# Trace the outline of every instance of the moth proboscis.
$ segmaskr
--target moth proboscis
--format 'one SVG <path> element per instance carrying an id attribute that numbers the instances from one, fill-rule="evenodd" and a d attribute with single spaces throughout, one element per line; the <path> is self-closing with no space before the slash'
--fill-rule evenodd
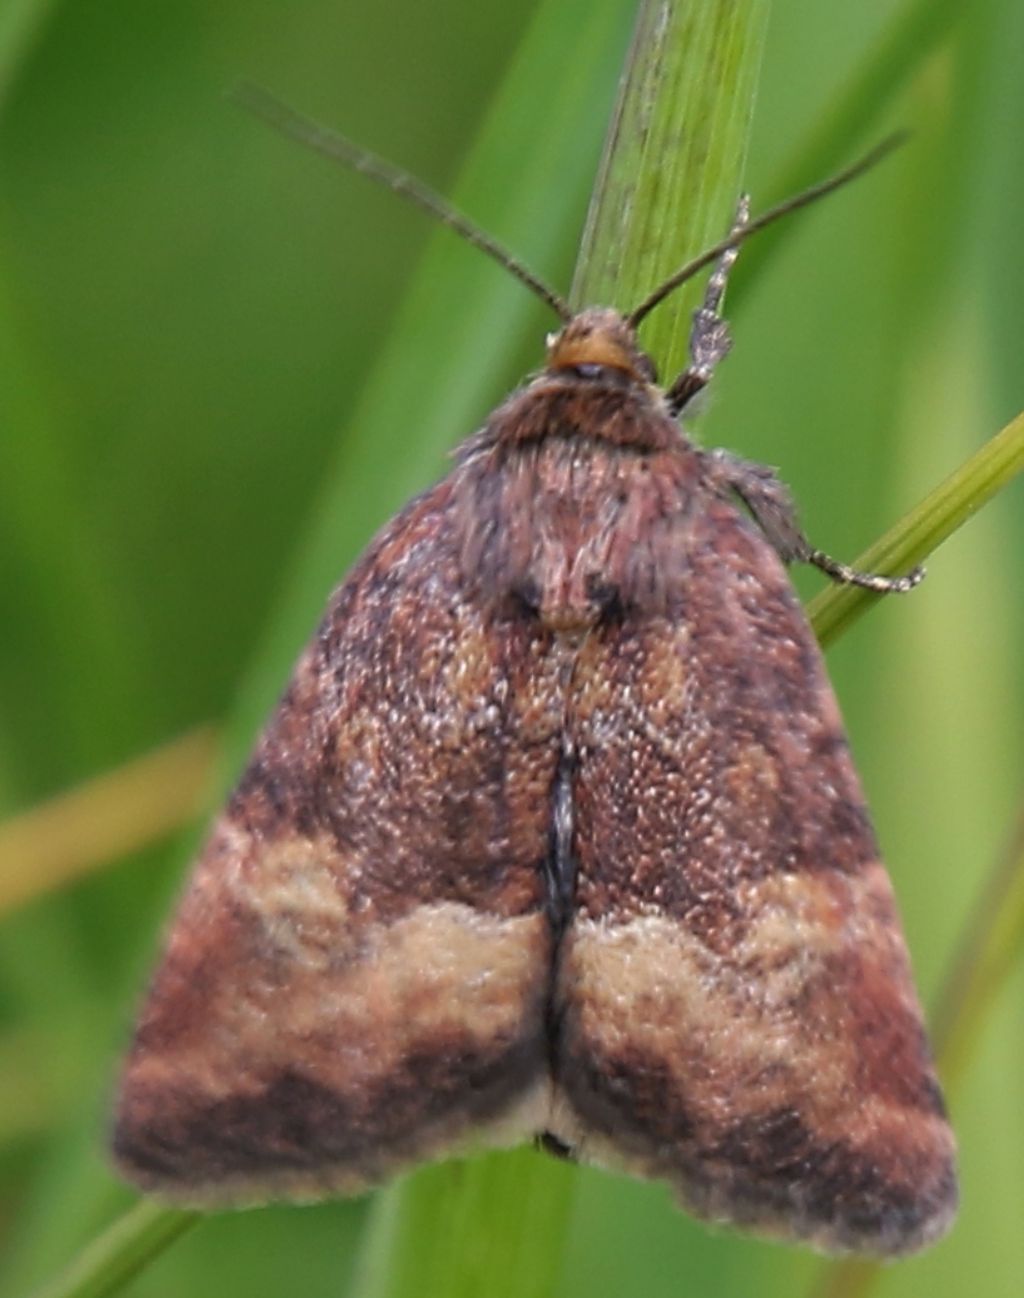
<path id="1" fill-rule="evenodd" d="M 765 467 L 692 444 L 677 419 L 730 348 L 720 302 L 738 247 L 754 229 L 862 171 L 874 157 L 753 222 L 743 201 L 730 234 L 625 314 L 601 307 L 574 312 L 479 231 L 471 239 L 536 290 L 561 318 L 542 372 L 507 399 L 458 451 L 454 469 L 386 525 L 337 591 L 196 864 L 142 1012 L 121 1080 L 113 1143 L 118 1167 L 140 1188 L 179 1203 L 209 1206 L 362 1191 L 416 1162 L 472 1146 L 537 1138 L 552 1151 L 669 1182 L 687 1211 L 824 1248 L 880 1254 L 911 1252 L 942 1235 L 956 1211 L 955 1146 L 934 1072 L 894 902 L 821 656 L 784 569 L 797 559 L 876 590 L 909 590 L 921 572 L 894 579 L 857 573 L 808 545 L 783 484 Z M 693 327 L 689 369 L 663 390 L 637 340 L 639 320 L 679 282 L 718 259 Z M 397 185 L 393 168 L 261 96 L 253 106 L 288 131 L 391 184 L 461 229 L 468 222 L 416 181 Z"/>

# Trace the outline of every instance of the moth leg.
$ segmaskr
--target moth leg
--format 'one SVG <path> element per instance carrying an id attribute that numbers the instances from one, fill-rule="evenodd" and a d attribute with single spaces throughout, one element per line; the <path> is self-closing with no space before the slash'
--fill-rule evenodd
<path id="1" fill-rule="evenodd" d="M 717 365 L 730 352 L 732 341 L 727 323 L 719 314 L 730 271 L 738 256 L 739 248 L 735 246 L 727 249 L 722 255 L 708 281 L 702 305 L 694 313 L 690 341 L 690 365 L 667 390 L 666 397 L 671 414 L 676 417 L 709 382 Z M 749 222 L 750 198 L 745 194 L 740 199 L 729 235 L 740 233 Z"/>
<path id="2" fill-rule="evenodd" d="M 925 568 L 917 566 L 904 576 L 892 577 L 859 571 L 812 547 L 800 527 L 794 503 L 788 488 L 770 467 L 743 459 L 725 451 L 717 450 L 710 453 L 723 485 L 735 492 L 785 563 L 804 562 L 817 567 L 837 583 L 854 585 L 881 593 L 904 593 L 916 587 L 925 576 Z"/>

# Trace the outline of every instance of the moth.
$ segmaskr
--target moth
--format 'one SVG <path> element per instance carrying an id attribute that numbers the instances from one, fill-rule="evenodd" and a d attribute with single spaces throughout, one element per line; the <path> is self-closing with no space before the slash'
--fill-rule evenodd
<path id="1" fill-rule="evenodd" d="M 565 1155 L 669 1183 L 687 1212 L 834 1251 L 905 1254 L 942 1236 L 956 1212 L 954 1142 L 927 1043 L 898 916 L 821 655 L 785 571 L 797 559 L 877 591 L 908 590 L 921 577 L 860 574 L 810 547 L 786 488 L 770 469 L 690 442 L 678 420 L 731 345 L 719 307 L 740 243 L 783 209 L 752 222 L 744 199 L 729 235 L 628 312 L 570 308 L 482 233 L 471 237 L 539 293 L 561 317 L 541 371 L 507 399 L 457 452 L 454 469 L 386 525 L 338 589 L 196 864 L 142 1011 L 121 1079 L 112 1146 L 119 1169 L 143 1190 L 182 1204 L 213 1206 L 362 1192 L 415 1163 L 481 1144 L 536 1140 Z M 674 286 L 716 260 L 694 324 L 687 372 L 663 389 L 636 336 L 641 320 Z M 315 146 L 394 184 L 390 165 L 318 130 Z M 254 107 L 309 142 L 311 127 L 272 100 Z M 423 185 L 399 186 L 452 225 L 466 222 Z M 863 171 L 870 159 L 783 207 L 786 211 Z"/>

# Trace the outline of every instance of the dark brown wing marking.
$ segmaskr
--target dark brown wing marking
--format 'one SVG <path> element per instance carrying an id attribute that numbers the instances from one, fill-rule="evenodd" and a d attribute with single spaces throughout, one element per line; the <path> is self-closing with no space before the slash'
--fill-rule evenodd
<path id="1" fill-rule="evenodd" d="M 680 605 L 665 616 L 627 619 L 592 636 L 578 659 L 571 713 L 579 765 L 575 783 L 577 913 L 563 946 L 558 996 L 561 1025 L 556 1071 L 564 1106 L 554 1133 L 585 1156 L 671 1181 L 690 1211 L 835 1248 L 894 1254 L 918 1247 L 944 1231 L 955 1209 L 954 1147 L 928 1051 L 898 919 L 818 649 L 775 553 L 728 502 L 711 499 L 692 529 Z"/>
<path id="2" fill-rule="evenodd" d="M 334 599 L 194 872 L 147 1000 L 123 1076 L 114 1147 L 124 1173 L 143 1187 L 184 1202 L 215 1203 L 362 1189 L 411 1161 L 435 1155 L 479 1126 L 523 1138 L 545 1122 L 524 1115 L 535 1092 L 548 1096 L 544 1016 L 550 979 L 552 939 L 545 913 L 543 863 L 549 843 L 549 802 L 559 750 L 562 704 L 544 633 L 523 620 L 498 622 L 464 594 L 452 537 L 452 489 L 446 481 L 404 511 L 375 544 Z"/>

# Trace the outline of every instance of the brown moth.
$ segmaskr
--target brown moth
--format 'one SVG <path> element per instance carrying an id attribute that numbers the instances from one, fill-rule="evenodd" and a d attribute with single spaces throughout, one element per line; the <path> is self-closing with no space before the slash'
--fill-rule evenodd
<path id="1" fill-rule="evenodd" d="M 893 1255 L 923 1247 L 947 1230 L 957 1206 L 953 1139 L 931 1060 L 893 898 L 820 652 L 784 569 L 798 559 L 877 590 L 908 590 L 921 574 L 892 579 L 856 573 L 809 547 L 785 488 L 769 469 L 690 443 L 676 418 L 730 347 L 718 306 L 739 244 L 755 227 L 743 203 L 731 235 L 697 262 L 720 258 L 694 326 L 690 369 L 665 391 L 636 339 L 639 320 L 698 264 L 693 262 L 630 314 L 591 308 L 574 315 L 549 289 L 537 288 L 563 317 L 541 373 L 506 400 L 458 451 L 454 470 L 385 527 L 338 590 L 196 865 L 140 1018 L 121 1082 L 113 1146 L 119 1169 L 142 1189 L 179 1203 L 210 1206 L 363 1191 L 414 1163 L 479 1144 L 535 1140 L 573 1157 L 669 1182 L 688 1212 L 829 1249 Z M 315 144 L 393 182 L 387 165 L 321 134 Z M 263 100 L 259 110 L 300 135 L 306 126 Z M 413 197 L 436 212 L 441 200 L 420 187 Z"/>

